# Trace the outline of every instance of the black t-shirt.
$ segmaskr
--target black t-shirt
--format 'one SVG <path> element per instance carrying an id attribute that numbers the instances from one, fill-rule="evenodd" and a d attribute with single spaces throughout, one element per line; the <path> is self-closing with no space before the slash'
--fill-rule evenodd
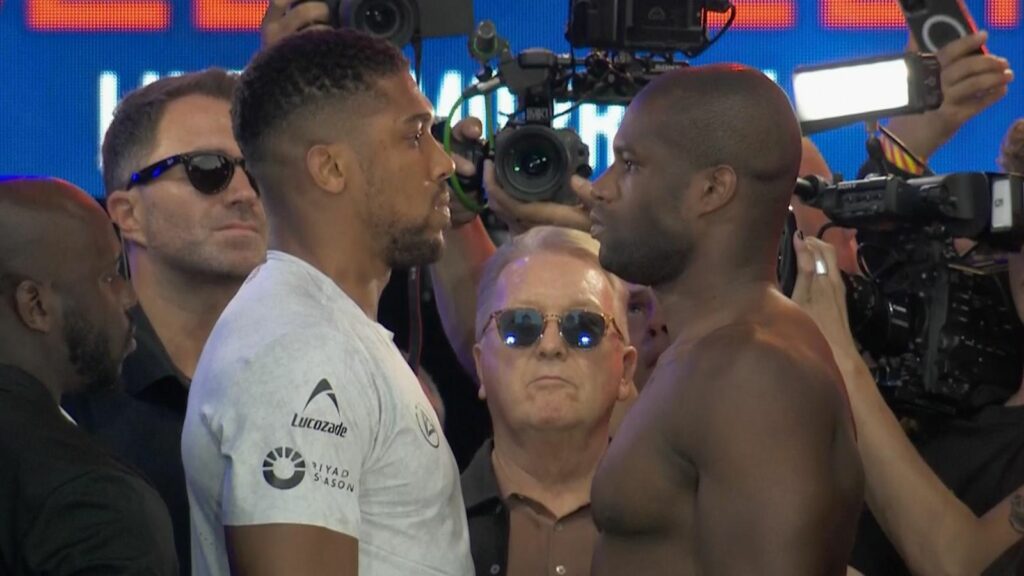
<path id="1" fill-rule="evenodd" d="M 969 420 L 953 420 L 943 424 L 941 431 L 916 442 L 921 455 L 938 476 L 975 514 L 982 515 L 1024 484 L 1024 407 L 989 406 Z M 910 573 L 866 507 L 860 524 L 851 564 L 867 576 L 906 575 Z M 1024 547 L 1017 546 L 998 560 L 985 574 L 990 575 L 1013 575 L 1024 574 Z"/>
<path id="2" fill-rule="evenodd" d="M 178 570 L 169 515 L 156 491 L 64 417 L 43 384 L 17 368 L 0 364 L 0 574 L 13 576 L 79 574 L 175 576 Z"/>
<path id="3" fill-rule="evenodd" d="M 187 406 L 188 380 L 174 365 L 141 307 L 136 307 L 130 312 L 135 323 L 137 348 L 124 362 L 120 387 L 64 399 L 64 407 L 82 428 L 121 459 L 140 472 L 157 489 L 171 516 L 181 576 L 190 575 L 190 527 L 189 506 L 181 454 L 181 434 Z"/>

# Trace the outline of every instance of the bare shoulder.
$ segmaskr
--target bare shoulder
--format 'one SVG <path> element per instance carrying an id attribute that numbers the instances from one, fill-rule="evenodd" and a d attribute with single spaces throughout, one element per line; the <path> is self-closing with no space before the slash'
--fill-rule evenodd
<path id="1" fill-rule="evenodd" d="M 747 427 L 752 432 L 786 435 L 786 429 L 792 427 L 811 434 L 820 433 L 829 437 L 848 412 L 841 379 L 828 348 L 819 332 L 811 325 L 810 331 L 798 318 L 768 324 L 748 323 L 732 325 L 718 330 L 704 337 L 683 354 L 671 361 L 672 367 L 660 375 L 673 380 L 679 418 L 676 423 L 685 438 L 700 437 L 726 423 L 733 431 Z"/>
<path id="2" fill-rule="evenodd" d="M 731 394 L 730 390 L 743 394 L 772 394 L 783 391 L 799 395 L 814 395 L 821 390 L 832 396 L 840 390 L 837 384 L 838 375 L 831 353 L 817 329 L 813 325 L 805 332 L 802 324 L 788 321 L 768 325 L 749 323 L 731 325 L 720 329 L 706 336 L 696 343 L 681 361 L 690 379 L 689 385 L 710 388 L 709 393 Z"/>

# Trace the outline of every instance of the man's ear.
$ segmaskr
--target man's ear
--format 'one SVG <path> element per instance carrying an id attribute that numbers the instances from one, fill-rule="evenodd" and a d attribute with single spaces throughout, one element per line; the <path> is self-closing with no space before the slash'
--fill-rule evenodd
<path id="1" fill-rule="evenodd" d="M 478 396 L 480 400 L 486 400 L 486 392 L 481 365 L 481 348 L 479 343 L 474 345 L 473 350 L 474 363 L 477 376 L 477 380 L 479 384 L 478 389 Z"/>
<path id="2" fill-rule="evenodd" d="M 107 194 L 106 209 L 111 219 L 117 227 L 122 239 L 141 246 L 147 245 L 144 229 L 142 223 L 144 208 L 137 193 L 133 191 L 119 190 Z"/>
<path id="3" fill-rule="evenodd" d="M 628 399 L 635 394 L 636 390 L 634 379 L 635 372 L 638 360 L 638 353 L 635 347 L 631 346 L 625 346 L 623 350 L 623 371 L 622 378 L 619 383 L 617 399 L 620 401 Z"/>
<path id="4" fill-rule="evenodd" d="M 698 207 L 700 215 L 712 213 L 726 206 L 732 201 L 736 194 L 738 177 L 732 167 L 725 165 L 718 165 L 701 171 L 696 180 L 701 189 L 698 196 Z"/>
<path id="5" fill-rule="evenodd" d="M 47 334 L 56 329 L 58 322 L 59 308 L 55 292 L 51 288 L 31 279 L 24 279 L 16 286 L 13 292 L 16 312 L 19 318 L 28 329 L 42 333 Z"/>
<path id="6" fill-rule="evenodd" d="M 340 144 L 326 145 L 319 144 L 311 147 L 306 154 L 306 167 L 309 174 L 318 187 L 332 194 L 339 194 L 343 192 L 347 184 L 347 163 L 349 150 Z"/>

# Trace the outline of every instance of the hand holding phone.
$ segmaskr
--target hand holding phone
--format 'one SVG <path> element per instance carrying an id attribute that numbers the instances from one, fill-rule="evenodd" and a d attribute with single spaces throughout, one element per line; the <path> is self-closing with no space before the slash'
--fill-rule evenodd
<path id="1" fill-rule="evenodd" d="M 899 0 L 908 25 L 920 49 L 932 53 L 936 53 L 948 44 L 962 37 L 977 33 L 978 29 L 968 9 L 962 0 Z M 979 54 L 987 53 L 983 45 L 975 52 Z"/>

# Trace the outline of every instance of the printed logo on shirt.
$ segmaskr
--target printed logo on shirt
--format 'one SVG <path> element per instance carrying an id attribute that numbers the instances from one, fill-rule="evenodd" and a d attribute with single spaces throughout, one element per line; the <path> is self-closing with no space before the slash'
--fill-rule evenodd
<path id="1" fill-rule="evenodd" d="M 347 435 L 348 429 L 341 420 L 340 410 L 336 394 L 331 385 L 327 379 L 321 379 L 316 385 L 309 397 L 301 413 L 294 413 L 291 422 L 292 427 L 312 430 L 343 438 Z"/>
<path id="2" fill-rule="evenodd" d="M 312 474 L 311 479 L 319 486 L 330 488 L 345 492 L 351 493 L 355 493 L 355 486 L 350 479 L 351 475 L 349 470 L 338 466 L 320 461 L 316 461 L 310 460 L 309 470 Z"/>
<path id="3" fill-rule="evenodd" d="M 419 428 L 426 441 L 434 448 L 438 448 L 440 444 L 440 435 L 434 423 L 434 420 L 423 406 L 418 404 L 416 407 L 416 417 Z"/>
<path id="4" fill-rule="evenodd" d="M 289 447 L 279 447 L 269 451 L 263 462 L 263 476 L 269 485 L 280 490 L 288 490 L 297 486 L 304 479 L 306 472 L 306 463 L 301 453 Z"/>

